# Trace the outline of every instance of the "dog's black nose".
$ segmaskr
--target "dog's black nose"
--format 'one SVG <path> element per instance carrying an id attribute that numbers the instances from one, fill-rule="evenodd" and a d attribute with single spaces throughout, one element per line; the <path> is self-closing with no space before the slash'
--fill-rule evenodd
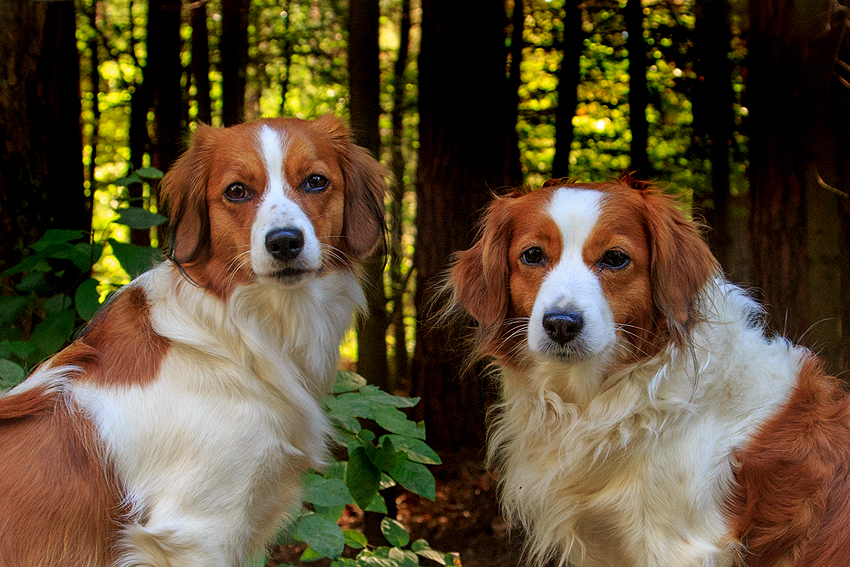
<path id="1" fill-rule="evenodd" d="M 565 345 L 574 339 L 580 334 L 584 323 L 582 315 L 578 311 L 572 310 L 567 311 L 554 311 L 548 312 L 543 315 L 542 324 L 549 338 L 561 346 Z"/>
<path id="2" fill-rule="evenodd" d="M 292 227 L 276 229 L 269 231 L 265 238 L 265 245 L 267 250 L 271 256 L 278 260 L 285 261 L 290 261 L 296 258 L 302 251 L 304 244 L 304 237 L 303 233 L 300 229 Z"/>

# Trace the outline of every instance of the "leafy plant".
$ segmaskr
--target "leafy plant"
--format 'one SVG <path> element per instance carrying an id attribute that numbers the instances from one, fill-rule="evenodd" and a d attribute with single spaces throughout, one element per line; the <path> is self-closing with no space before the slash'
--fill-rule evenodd
<path id="1" fill-rule="evenodd" d="M 425 540 L 410 541 L 410 535 L 400 522 L 386 515 L 381 522 L 381 531 L 391 546 L 371 546 L 363 534 L 354 530 L 342 530 L 337 522 L 347 506 L 356 505 L 366 511 L 387 514 L 387 506 L 381 491 L 397 484 L 418 495 L 433 500 L 435 496 L 435 480 L 427 466 L 441 464 L 440 458 L 425 442 L 424 424 L 410 421 L 401 410 L 415 406 L 419 399 L 393 396 L 366 382 L 362 377 L 352 372 L 339 371 L 333 393 L 326 402 L 326 410 L 336 428 L 339 441 L 345 446 L 347 459 L 334 459 L 324 473 L 310 472 L 305 475 L 305 505 L 278 538 L 277 544 L 304 542 L 308 546 L 299 558 L 303 561 L 331 558 L 331 567 L 410 567 L 418 565 L 422 558 L 441 565 L 461 565 L 458 555 L 433 550 Z M 371 429 L 364 428 L 361 420 L 373 421 L 383 433 L 378 435 Z M 359 551 L 354 558 L 341 557 L 346 547 Z M 267 557 L 256 565 L 266 565 Z"/>
<path id="2" fill-rule="evenodd" d="M 101 304 L 100 284 L 92 275 L 92 266 L 103 256 L 106 242 L 123 268 L 133 277 L 150 268 L 160 256 L 154 248 L 123 243 L 104 236 L 101 242 L 92 242 L 91 235 L 79 230 L 48 229 L 39 241 L 29 247 L 30 254 L 19 263 L 0 273 L 3 283 L 0 293 L 0 389 L 10 388 L 22 381 L 35 365 L 64 347 L 71 339 L 75 331 L 94 316 Z M 116 210 L 117 217 L 110 222 L 136 228 L 148 229 L 166 222 L 166 218 L 136 207 L 128 207 Z M 163 175 L 157 170 L 147 168 L 131 174 L 137 178 L 156 179 Z"/>

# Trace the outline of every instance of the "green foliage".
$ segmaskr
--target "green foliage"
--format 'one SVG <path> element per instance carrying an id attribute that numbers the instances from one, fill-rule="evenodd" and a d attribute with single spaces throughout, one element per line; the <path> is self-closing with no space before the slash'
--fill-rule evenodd
<path id="1" fill-rule="evenodd" d="M 103 294 L 113 291 L 92 277 L 92 269 L 105 253 L 105 242 L 109 244 L 124 269 L 135 276 L 153 266 L 160 256 L 156 249 L 148 247 L 139 247 L 108 238 L 101 242 L 92 242 L 90 236 L 81 231 L 50 229 L 35 243 L 28 248 L 29 254 L 19 263 L 0 273 L 4 283 L 0 293 L 0 389 L 10 388 L 22 381 L 34 366 L 62 348 L 72 339 L 74 332 L 94 317 L 101 304 Z M 150 228 L 162 224 L 167 219 L 139 208 L 130 207 L 117 210 L 117 217 L 110 222 L 141 228 Z M 163 176 L 156 169 L 148 168 L 132 174 L 150 179 Z"/>
<path id="2" fill-rule="evenodd" d="M 425 464 L 440 464 L 440 459 L 424 441 L 424 426 L 410 421 L 400 409 L 414 406 L 419 400 L 390 395 L 370 385 L 360 375 L 339 370 L 333 396 L 327 399 L 326 409 L 336 429 L 338 438 L 345 446 L 347 459 L 334 459 L 324 473 L 309 472 L 304 477 L 305 505 L 278 538 L 279 545 L 300 540 L 308 545 L 300 558 L 304 562 L 330 557 L 333 567 L 362 567 L 374 565 L 389 567 L 416 566 L 422 557 L 442 565 L 461 565 L 457 556 L 433 550 L 424 539 L 410 543 L 410 535 L 402 524 L 393 518 L 385 517 L 381 522 L 381 531 L 391 546 L 373 546 L 362 533 L 352 530 L 342 530 L 337 522 L 347 506 L 356 505 L 365 510 L 387 514 L 386 502 L 380 491 L 398 484 L 416 494 L 433 500 L 435 496 L 435 480 Z M 360 419 L 379 425 L 380 435 L 363 427 Z M 341 557 L 346 548 L 359 551 L 354 558 Z"/>

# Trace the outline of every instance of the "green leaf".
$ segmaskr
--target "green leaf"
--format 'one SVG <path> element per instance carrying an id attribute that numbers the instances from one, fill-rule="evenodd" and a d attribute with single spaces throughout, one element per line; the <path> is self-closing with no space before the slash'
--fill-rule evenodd
<path id="1" fill-rule="evenodd" d="M 405 488 L 416 494 L 434 501 L 435 497 L 435 481 L 433 476 L 429 470 L 422 464 L 414 462 L 408 460 L 391 472 L 390 476 Z"/>
<path id="2" fill-rule="evenodd" d="M 303 562 L 308 562 L 315 561 L 320 559 L 324 559 L 327 557 L 319 552 L 308 546 L 304 551 L 300 557 L 299 560 Z"/>
<path id="3" fill-rule="evenodd" d="M 65 244 L 75 240 L 89 237 L 85 232 L 77 230 L 48 229 L 45 233 L 36 243 L 31 246 L 32 250 L 43 251 L 51 245 L 60 244 Z"/>
<path id="4" fill-rule="evenodd" d="M 369 504 L 363 511 L 374 512 L 386 515 L 388 511 L 384 497 L 378 492 L 372 499 Z"/>
<path id="5" fill-rule="evenodd" d="M 159 251 L 151 247 L 145 247 L 119 242 L 110 238 L 108 241 L 112 247 L 113 253 L 125 271 L 133 278 L 150 269 L 161 259 Z"/>
<path id="6" fill-rule="evenodd" d="M 403 567 L 416 567 L 419 563 L 419 558 L 415 553 L 409 550 L 403 550 L 398 547 L 394 547 L 389 551 L 388 558 L 398 562 Z"/>
<path id="7" fill-rule="evenodd" d="M 135 172 L 134 172 L 124 177 L 118 178 L 114 183 L 119 186 L 127 186 L 138 183 L 142 183 L 142 178 Z"/>
<path id="8" fill-rule="evenodd" d="M 144 167 L 135 171 L 136 175 L 144 179 L 153 180 L 157 180 L 163 178 L 163 172 L 157 168 L 149 167 Z"/>
<path id="9" fill-rule="evenodd" d="M 397 561 L 393 559 L 386 558 L 375 556 L 366 556 L 362 557 L 358 556 L 358 563 L 361 565 L 373 565 L 379 567 L 401 567 L 401 564 Z"/>
<path id="10" fill-rule="evenodd" d="M 12 296 L 0 295 L 0 324 L 10 323 L 16 320 L 20 313 L 30 302 L 29 298 Z"/>
<path id="11" fill-rule="evenodd" d="M 407 460 L 406 452 L 396 450 L 392 442 L 389 438 L 384 438 L 381 447 L 377 448 L 370 445 L 365 447 L 366 452 L 371 462 L 379 469 L 386 472 L 390 472 Z"/>
<path id="12" fill-rule="evenodd" d="M 34 347 L 29 342 L 21 341 L 5 341 L 5 340 L 0 343 L 0 348 L 5 351 L 16 356 L 21 359 L 24 359 L 34 352 Z"/>
<path id="13" fill-rule="evenodd" d="M 26 376 L 25 370 L 17 364 L 7 359 L 0 359 L 0 387 L 7 388 L 14 386 L 23 381 Z"/>
<path id="14" fill-rule="evenodd" d="M 345 479 L 345 477 L 347 466 L 347 461 L 333 461 L 326 469 L 323 476 L 326 479 L 338 478 L 339 479 Z"/>
<path id="15" fill-rule="evenodd" d="M 423 440 L 400 435 L 391 434 L 380 437 L 382 443 L 384 438 L 389 438 L 397 449 L 405 452 L 410 460 L 429 465 L 441 465 L 442 461 L 435 451 L 430 448 Z"/>
<path id="16" fill-rule="evenodd" d="M 368 398 L 372 403 L 399 408 L 406 408 L 415 406 L 420 400 L 420 398 L 410 398 L 392 395 L 387 393 L 373 385 L 368 385 L 360 389 L 361 394 Z"/>
<path id="17" fill-rule="evenodd" d="M 310 515 L 302 518 L 295 527 L 298 534 L 312 549 L 326 557 L 335 558 L 339 556 L 344 549 L 345 539 L 341 529 L 335 522 L 326 518 L 316 515 Z"/>
<path id="18" fill-rule="evenodd" d="M 350 530 L 344 530 L 343 533 L 345 540 L 345 544 L 351 548 L 360 549 L 364 548 L 368 543 L 367 539 L 365 535 L 358 531 L 349 529 Z"/>
<path id="19" fill-rule="evenodd" d="M 417 427 L 416 423 L 409 420 L 405 414 L 399 410 L 392 407 L 379 406 L 374 409 L 372 418 L 382 427 L 390 432 L 416 438 L 424 439 L 424 429 Z"/>
<path id="20" fill-rule="evenodd" d="M 316 515 L 321 516 L 334 522 L 337 522 L 345 510 L 346 506 L 344 505 L 338 505 L 330 507 L 325 507 L 318 505 L 313 505 L 314 510 Z"/>
<path id="21" fill-rule="evenodd" d="M 395 547 L 404 547 L 409 543 L 410 539 L 409 533 L 401 523 L 394 519 L 386 517 L 380 523 L 381 531 L 391 545 Z"/>
<path id="22" fill-rule="evenodd" d="M 87 321 L 91 319 L 100 307 L 100 295 L 97 289 L 98 283 L 97 279 L 88 279 L 79 285 L 76 290 L 74 300 L 74 304 L 78 314 L 82 319 Z"/>
<path id="23" fill-rule="evenodd" d="M 34 271 L 24 276 L 23 276 L 19 284 L 15 286 L 15 289 L 23 293 L 34 293 L 41 292 L 41 294 L 49 293 L 53 289 L 44 280 L 44 271 Z M 45 265 L 49 271 L 49 266 Z"/>
<path id="24" fill-rule="evenodd" d="M 313 504 L 326 507 L 330 507 L 354 503 L 353 500 L 344 481 L 340 479 L 326 479 L 319 477 L 308 484 L 304 500 Z"/>
<path id="25" fill-rule="evenodd" d="M 17 264 L 3 271 L 0 275 L 5 277 L 30 270 L 34 269 L 38 267 L 40 271 L 50 270 L 49 265 L 39 266 L 51 252 L 58 251 L 66 246 L 54 244 L 47 247 L 45 251 L 39 252 L 26 258 Z M 46 270 L 42 270 L 39 268 L 46 268 Z"/>
<path id="26" fill-rule="evenodd" d="M 442 565 L 447 565 L 445 554 L 441 552 L 432 549 L 429 545 L 427 541 L 423 539 L 415 540 L 411 545 L 411 548 L 416 554 L 436 562 Z M 451 565 L 451 562 L 447 563 Z"/>
<path id="27" fill-rule="evenodd" d="M 49 313 L 56 313 L 64 310 L 70 308 L 71 304 L 71 299 L 67 296 L 63 294 L 58 294 L 44 301 L 44 309 Z"/>
<path id="28" fill-rule="evenodd" d="M 60 349 L 70 337 L 74 328 L 75 314 L 75 310 L 71 309 L 67 309 L 57 313 L 49 313 L 45 318 L 35 329 L 32 334 L 30 341 L 35 348 L 38 355 L 39 359 L 52 355 Z"/>
<path id="29" fill-rule="evenodd" d="M 368 457 L 364 448 L 358 447 L 350 454 L 346 472 L 346 484 L 350 493 L 354 500 L 361 509 L 365 509 L 377 493 L 380 485 L 381 473 L 371 462 Z"/>
<path id="30" fill-rule="evenodd" d="M 326 404 L 331 411 L 331 416 L 338 419 L 347 418 L 354 416 L 370 419 L 372 418 L 372 407 L 368 400 L 358 393 L 344 393 L 339 396 L 328 398 Z"/>
<path id="31" fill-rule="evenodd" d="M 134 229 L 148 229 L 165 223 L 168 219 L 165 217 L 148 211 L 138 207 L 131 207 L 118 210 L 119 218 L 113 222 L 131 227 Z"/>
<path id="32" fill-rule="evenodd" d="M 354 391 L 359 389 L 367 383 L 364 377 L 350 371 L 338 370 L 333 391 L 336 394 Z"/>

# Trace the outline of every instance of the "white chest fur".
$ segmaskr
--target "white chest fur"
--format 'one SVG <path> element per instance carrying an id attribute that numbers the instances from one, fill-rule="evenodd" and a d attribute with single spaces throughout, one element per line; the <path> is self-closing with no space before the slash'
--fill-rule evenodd
<path id="1" fill-rule="evenodd" d="M 490 452 L 502 466 L 503 495 L 506 511 L 529 529 L 531 555 L 541 559 L 553 555 L 578 567 L 718 567 L 732 564 L 736 542 L 732 541 L 725 517 L 725 505 L 733 478 L 733 453 L 747 442 L 757 426 L 773 413 L 789 394 L 800 366 L 801 351 L 781 340 L 767 341 L 759 328 L 746 323 L 756 307 L 739 289 L 723 284 L 711 289 L 709 321 L 694 329 L 693 352 L 677 352 L 672 346 L 644 364 L 600 379 L 600 390 L 587 405 L 579 405 L 564 394 L 570 381 L 582 380 L 588 368 L 540 363 L 528 372 L 503 371 L 504 399 L 491 439 Z"/>
<path id="2" fill-rule="evenodd" d="M 135 520 L 123 541 L 127 551 L 120 565 L 140 563 L 178 567 L 176 556 L 187 565 L 235 566 L 248 559 L 246 552 L 259 549 L 300 499 L 300 471 L 321 465 L 330 428 L 320 405 L 333 382 L 340 340 L 363 296 L 353 274 L 335 271 L 300 288 L 285 289 L 257 284 L 237 288 L 227 305 L 180 280 L 165 266 L 150 272 L 131 285 L 142 285 L 151 301 L 151 319 L 156 332 L 172 341 L 157 379 L 146 385 L 112 388 L 77 385 L 74 393 L 99 430 L 121 481 Z"/>

